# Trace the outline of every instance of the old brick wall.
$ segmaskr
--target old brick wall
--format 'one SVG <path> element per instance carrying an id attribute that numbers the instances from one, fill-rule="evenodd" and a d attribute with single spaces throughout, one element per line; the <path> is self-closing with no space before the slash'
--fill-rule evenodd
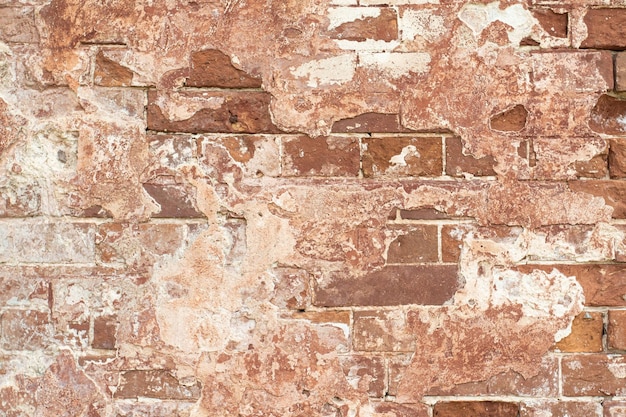
<path id="1" fill-rule="evenodd" d="M 363 417 L 626 417 L 626 117 L 626 3 L 622 0 L 537 0 L 489 2 L 446 0 L 0 0 L 0 417 L 294 416 Z"/>

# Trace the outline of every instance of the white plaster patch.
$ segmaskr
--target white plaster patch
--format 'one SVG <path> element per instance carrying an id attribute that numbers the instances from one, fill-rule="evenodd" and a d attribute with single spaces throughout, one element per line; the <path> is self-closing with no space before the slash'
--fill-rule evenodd
<path id="1" fill-rule="evenodd" d="M 404 12 L 399 21 L 402 40 L 413 40 L 417 37 L 422 37 L 430 42 L 435 42 L 446 33 L 445 20 L 441 15 L 433 14 L 431 10 L 408 10 Z"/>
<path id="2" fill-rule="evenodd" d="M 485 5 L 481 4 L 466 4 L 460 11 L 458 15 L 459 19 L 471 29 L 477 39 L 484 29 L 494 22 L 499 21 L 511 26 L 514 29 L 508 33 L 509 41 L 514 44 L 519 45 L 520 41 L 531 34 L 535 21 L 531 13 L 520 4 L 516 4 L 503 9 L 500 8 L 500 3 L 496 1 Z"/>
<path id="3" fill-rule="evenodd" d="M 330 22 L 328 28 L 330 30 L 337 28 L 343 24 L 359 20 L 363 20 L 367 18 L 375 18 L 380 16 L 380 8 L 370 7 L 334 7 L 330 9 L 329 7 L 327 16 Z"/>
<path id="4" fill-rule="evenodd" d="M 333 85 L 342 84 L 351 80 L 355 74 L 356 66 L 356 55 L 352 54 L 344 54 L 337 56 L 311 61 L 301 65 L 296 68 L 290 68 L 291 73 L 298 78 L 303 78 L 307 79 L 307 86 L 313 88 L 325 85 Z"/>
<path id="5" fill-rule="evenodd" d="M 608 366 L 609 371 L 617 378 L 622 379 L 626 378 L 626 363 L 609 363 Z"/>
<path id="6" fill-rule="evenodd" d="M 177 121 L 186 120 L 190 118 L 199 111 L 206 108 L 211 109 L 216 109 L 221 107 L 225 99 L 221 97 L 210 96 L 210 93 L 203 93 L 207 97 L 197 96 L 191 97 L 182 95 L 178 93 L 173 93 L 169 95 L 161 95 L 157 98 L 156 103 L 162 111 L 165 116 L 171 121 Z"/>
<path id="7" fill-rule="evenodd" d="M 412 53 L 367 53 L 359 55 L 360 61 L 360 66 L 365 68 L 377 70 L 383 72 L 387 76 L 394 78 L 398 78 L 409 74 L 410 73 L 423 74 L 429 71 L 430 67 L 431 58 L 429 54 L 424 52 L 414 52 Z"/>
<path id="8" fill-rule="evenodd" d="M 408 145 L 402 149 L 400 154 L 392 156 L 388 163 L 400 166 L 405 166 L 407 165 L 406 161 L 406 157 L 410 155 L 414 155 L 419 157 L 419 153 L 414 145 Z"/>

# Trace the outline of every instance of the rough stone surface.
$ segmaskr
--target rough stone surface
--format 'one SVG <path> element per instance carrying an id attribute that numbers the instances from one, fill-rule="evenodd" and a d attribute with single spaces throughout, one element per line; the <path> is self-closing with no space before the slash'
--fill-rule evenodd
<path id="1" fill-rule="evenodd" d="M 486 2 L 417 0 L 147 1 L 0 0 L 0 415 L 106 417 L 169 416 L 367 417 L 418 416 L 612 417 L 624 415 L 624 345 L 622 312 L 626 306 L 626 196 L 623 142 L 626 137 L 623 63 L 624 3 L 616 0 Z"/>

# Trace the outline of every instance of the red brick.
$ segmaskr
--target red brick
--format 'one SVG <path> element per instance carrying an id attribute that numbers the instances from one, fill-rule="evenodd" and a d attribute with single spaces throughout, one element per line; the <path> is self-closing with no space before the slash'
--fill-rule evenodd
<path id="1" fill-rule="evenodd" d="M 201 218 L 205 216 L 195 207 L 195 189 L 186 186 L 182 184 L 168 183 L 160 183 L 156 182 L 144 183 L 143 187 L 146 191 L 161 208 L 157 213 L 153 213 L 151 217 L 158 218 Z"/>
<path id="2" fill-rule="evenodd" d="M 109 87 L 118 86 L 131 86 L 134 75 L 133 71 L 123 66 L 106 56 L 103 51 L 100 51 L 96 57 L 94 73 L 94 83 L 97 85 Z"/>
<path id="3" fill-rule="evenodd" d="M 374 411 L 377 413 L 376 416 L 411 417 L 429 417 L 428 408 L 425 404 L 400 404 L 387 401 L 380 402 L 374 403 L 373 404 Z"/>
<path id="4" fill-rule="evenodd" d="M 606 95 L 600 96 L 596 104 L 592 110 L 589 120 L 589 126 L 594 132 L 610 135 L 623 135 L 626 131 L 626 125 L 622 122 L 626 117 L 626 100 Z"/>
<path id="5" fill-rule="evenodd" d="M 137 398 L 142 397 L 163 399 L 195 401 L 200 397 L 201 391 L 201 385 L 199 381 L 192 384 L 182 384 L 167 370 L 130 370 L 123 372 L 120 376 L 120 383 L 114 394 L 114 398 Z"/>
<path id="6" fill-rule="evenodd" d="M 281 308 L 285 308 L 295 310 L 301 310 L 305 309 L 310 305 L 309 274 L 305 271 L 300 269 L 284 267 L 280 267 L 272 270 L 275 277 L 274 288 L 274 294 L 271 300 L 272 303 Z"/>
<path id="7" fill-rule="evenodd" d="M 584 192 L 598 197 L 602 197 L 607 205 L 613 207 L 612 217 L 618 219 L 626 218 L 626 181 L 610 180 L 587 180 L 585 181 L 572 181 L 568 183 L 571 190 L 575 192 Z"/>
<path id="8" fill-rule="evenodd" d="M 588 9 L 583 21 L 587 27 L 587 37 L 581 44 L 581 48 L 588 48 L 618 50 L 622 50 L 626 49 L 626 9 L 618 8 L 600 8 L 596 9 Z"/>
<path id="9" fill-rule="evenodd" d="M 626 360 L 623 356 L 600 354 L 586 354 L 582 355 L 569 355 L 563 357 L 562 365 L 563 395 L 572 397 L 581 396 L 622 396 L 626 394 Z"/>
<path id="10" fill-rule="evenodd" d="M 435 404 L 433 411 L 433 417 L 518 417 L 519 409 L 519 405 L 516 403 L 484 401 L 456 401 L 452 402 L 439 402 Z"/>
<path id="11" fill-rule="evenodd" d="M 524 106 L 520 104 L 515 106 L 491 117 L 490 122 L 490 127 L 494 130 L 509 132 L 519 132 L 525 127 L 528 114 L 528 112 Z"/>
<path id="12" fill-rule="evenodd" d="M 370 397 L 383 397 L 385 393 L 385 369 L 384 358 L 381 356 L 369 356 L 355 354 L 348 356 L 340 356 L 339 361 L 349 384 L 354 388 L 362 392 L 367 392 Z"/>
<path id="13" fill-rule="evenodd" d="M 343 23 L 338 26 L 328 30 L 327 35 L 335 39 L 363 42 L 369 39 L 374 40 L 391 41 L 397 39 L 398 35 L 397 15 L 395 10 L 391 8 L 380 8 L 373 10 L 378 10 L 379 14 L 375 17 L 366 17 Z M 339 14 L 345 10 L 350 11 L 356 9 L 352 8 L 338 8 L 330 10 Z M 372 10 L 372 8 L 364 8 L 360 10 Z"/>
<path id="14" fill-rule="evenodd" d="M 626 350 L 626 310 L 610 310 L 608 313 L 607 342 L 609 349 Z"/>
<path id="15" fill-rule="evenodd" d="M 363 176 L 368 177 L 426 176 L 442 176 L 443 165 L 442 160 L 442 139 L 435 137 L 423 137 L 419 138 L 399 137 L 395 138 L 386 137 L 382 138 L 369 138 L 363 139 Z"/>
<path id="16" fill-rule="evenodd" d="M 602 341 L 603 330 L 604 326 L 603 321 L 603 314 L 595 312 L 584 312 L 576 316 L 573 321 L 571 334 L 560 341 L 555 345 L 555 349 L 562 352 L 600 352 L 603 350 Z"/>
<path id="17" fill-rule="evenodd" d="M 29 7 L 16 8 L 10 7 L 0 7 L 0 40 L 5 42 L 28 43 L 35 43 L 39 41 L 39 35 L 35 23 L 34 12 L 33 8 Z"/>
<path id="18" fill-rule="evenodd" d="M 415 349 L 415 337 L 407 326 L 406 318 L 403 312 L 399 311 L 355 311 L 353 318 L 353 349 L 357 351 L 376 351 L 413 352 Z"/>
<path id="19" fill-rule="evenodd" d="M 362 276 L 356 277 L 344 272 L 336 273 L 330 278 L 328 283 L 322 285 L 318 282 L 314 290 L 314 305 L 324 307 L 353 306 L 378 306 L 411 304 L 432 305 L 440 305 L 451 299 L 458 288 L 457 267 L 453 265 L 434 265 L 402 265 L 386 266 L 381 269 L 370 272 Z"/>
<path id="20" fill-rule="evenodd" d="M 522 402 L 520 410 L 520 417 L 542 417 L 546 416 L 555 417 L 602 417 L 602 404 L 598 402 L 564 401 L 554 400 L 533 400 L 535 401 Z"/>
<path id="21" fill-rule="evenodd" d="M 626 139 L 618 138 L 620 139 L 611 139 L 609 147 L 608 164 L 610 177 L 613 179 L 626 179 Z"/>
<path id="22" fill-rule="evenodd" d="M 273 125 L 269 110 L 270 94 L 258 91 L 232 92 L 224 91 L 218 92 L 178 91 L 181 102 L 189 101 L 194 103 L 205 102 L 206 106 L 197 110 L 194 114 L 181 120 L 170 120 L 160 107 L 159 94 L 155 90 L 148 91 L 147 126 L 149 130 L 165 132 L 200 133 L 278 133 L 279 129 Z M 180 107 L 177 101 L 171 105 Z M 162 97 L 163 101 L 168 101 L 168 97 Z"/>
<path id="23" fill-rule="evenodd" d="M 615 63 L 615 90 L 620 91 L 626 91 L 626 52 L 620 52 L 616 54 Z"/>
<path id="24" fill-rule="evenodd" d="M 401 126 L 398 114 L 370 113 L 364 113 L 353 118 L 349 118 L 336 121 L 332 127 L 332 132 L 337 133 L 393 133 L 409 131 Z"/>
<path id="25" fill-rule="evenodd" d="M 387 263 L 410 263 L 437 262 L 438 258 L 438 233 L 437 226 L 433 225 L 416 225 L 412 226 L 393 227 L 392 230 L 398 230 L 401 234 L 394 240 L 389 245 L 387 256 Z"/>
<path id="26" fill-rule="evenodd" d="M 494 170 L 495 160 L 492 156 L 485 156 L 481 158 L 476 158 L 471 155 L 465 155 L 463 152 L 463 146 L 460 137 L 449 137 L 445 139 L 446 149 L 446 174 L 452 176 L 461 177 L 465 174 L 470 174 L 476 176 L 489 176 L 496 175 Z"/>
<path id="27" fill-rule="evenodd" d="M 288 177 L 297 176 L 357 176 L 360 168 L 360 159 L 359 144 L 357 138 L 338 137 L 334 136 L 323 138 L 313 138 L 306 136 L 299 136 L 283 139 L 283 165 L 282 176 Z"/>
<path id="28" fill-rule="evenodd" d="M 46 348 L 50 342 L 53 333 L 53 329 L 48 313 L 34 310 L 6 310 L 2 315 L 0 319 L 2 332 L 2 348 L 6 350 L 34 350 Z"/>
<path id="29" fill-rule="evenodd" d="M 626 416 L 626 401 L 620 400 L 604 400 L 603 405 L 604 412 L 603 417 L 621 417 Z"/>
<path id="30" fill-rule="evenodd" d="M 435 208 L 422 208 L 410 210 L 400 209 L 400 218 L 406 220 L 426 220 L 447 219 L 454 218 L 454 216 L 451 216 L 446 213 Z"/>
<path id="31" fill-rule="evenodd" d="M 261 88 L 261 81 L 260 77 L 254 77 L 233 66 L 230 57 L 219 50 L 212 49 L 196 52 L 191 55 L 191 69 L 190 74 L 186 81 L 186 85 L 192 87 L 238 88 Z"/>
<path id="32" fill-rule="evenodd" d="M 566 38 L 568 31 L 568 13 L 557 13 L 550 9 L 535 8 L 530 11 L 539 22 L 540 26 L 551 36 L 562 38 Z"/>
<path id="33" fill-rule="evenodd" d="M 115 349 L 117 340 L 116 336 L 117 328 L 117 316 L 99 316 L 94 319 L 94 323 L 92 347 L 96 349 L 106 349 L 111 350 Z"/>

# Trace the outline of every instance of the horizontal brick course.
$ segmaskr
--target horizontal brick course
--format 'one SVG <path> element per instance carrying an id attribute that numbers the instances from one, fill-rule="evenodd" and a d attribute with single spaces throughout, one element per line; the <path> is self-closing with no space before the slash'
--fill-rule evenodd
<path id="1" fill-rule="evenodd" d="M 577 355 L 565 356 L 562 363 L 563 395 L 574 397 L 581 396 L 622 396 L 626 394 L 626 360 L 623 356 L 599 354 L 593 354 L 591 355 Z"/>
<path id="2" fill-rule="evenodd" d="M 362 140 L 363 145 L 363 176 L 368 177 L 392 177 L 415 176 L 442 176 L 443 165 L 442 160 L 442 145 L 441 138 L 422 137 L 418 138 L 392 137 L 384 137 L 382 138 L 366 138 Z"/>
<path id="3" fill-rule="evenodd" d="M 621 50 L 626 49 L 626 10 L 622 8 L 592 8 L 587 11 L 584 18 L 584 22 L 587 27 L 587 36 L 582 42 L 581 47 L 586 48 L 592 48 L 616 50 Z"/>

